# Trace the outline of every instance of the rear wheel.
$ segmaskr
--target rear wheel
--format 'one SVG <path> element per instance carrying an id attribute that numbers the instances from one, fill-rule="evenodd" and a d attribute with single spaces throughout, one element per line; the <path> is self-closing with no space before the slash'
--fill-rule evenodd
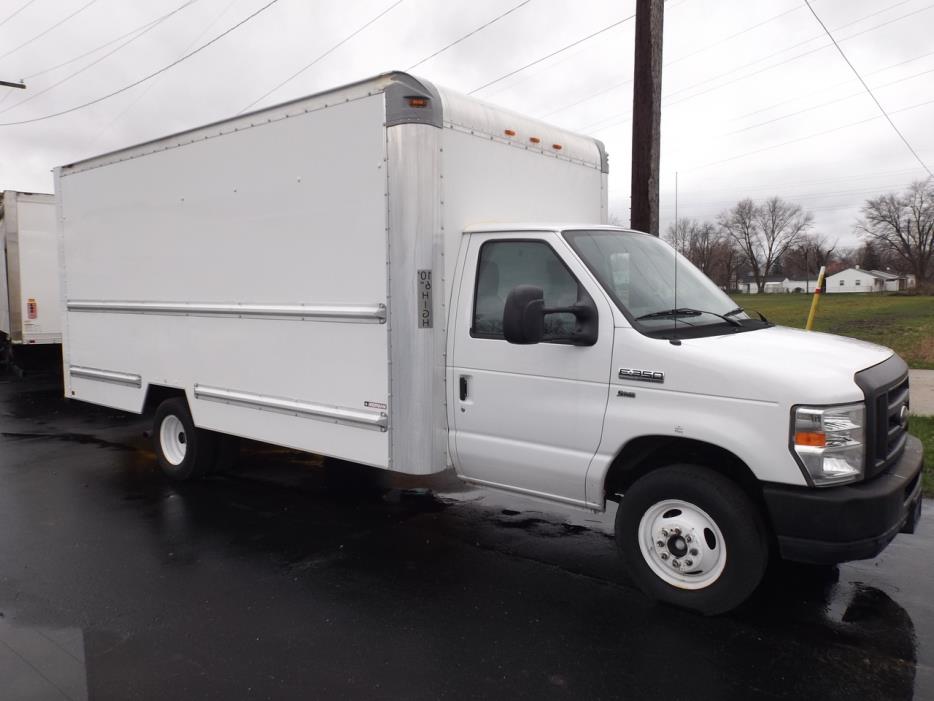
<path id="1" fill-rule="evenodd" d="M 215 433 L 195 427 L 186 401 L 181 396 L 163 401 L 159 406 L 154 417 L 153 439 L 159 465 L 163 472 L 173 480 L 182 481 L 200 477 L 209 473 L 215 465 L 217 450 L 217 438 Z"/>
<path id="2" fill-rule="evenodd" d="M 656 470 L 638 480 L 622 498 L 616 520 L 616 536 L 619 549 L 635 582 L 651 598 L 707 614 L 722 613 L 736 607 L 749 597 L 761 581 L 769 558 L 769 542 L 763 521 L 755 504 L 738 485 L 709 468 L 690 465 L 675 465 Z"/>

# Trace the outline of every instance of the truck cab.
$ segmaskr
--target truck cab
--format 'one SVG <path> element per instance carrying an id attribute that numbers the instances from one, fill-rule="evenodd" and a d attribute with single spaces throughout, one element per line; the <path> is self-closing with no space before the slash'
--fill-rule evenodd
<path id="1" fill-rule="evenodd" d="M 483 225 L 467 229 L 460 248 L 447 344 L 449 451 L 459 476 L 466 481 L 599 511 L 617 501 L 617 543 L 637 583 L 654 597 L 711 614 L 731 608 L 747 597 L 761 579 L 771 550 L 793 560 L 827 564 L 876 556 L 899 531 L 912 532 L 921 509 L 921 442 L 907 434 L 908 381 L 906 364 L 889 349 L 848 338 L 781 327 L 743 310 L 696 268 L 657 237 L 606 225 Z"/>

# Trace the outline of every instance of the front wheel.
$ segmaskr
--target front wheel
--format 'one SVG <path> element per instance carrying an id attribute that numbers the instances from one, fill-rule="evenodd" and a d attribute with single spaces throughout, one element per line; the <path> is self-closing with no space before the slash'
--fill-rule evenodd
<path id="1" fill-rule="evenodd" d="M 768 538 L 760 513 L 753 502 L 737 484 L 709 468 L 691 465 L 673 465 L 652 472 L 638 480 L 622 497 L 616 519 L 616 538 L 619 549 L 636 584 L 651 598 L 707 614 L 723 613 L 736 607 L 749 597 L 761 581 L 769 558 Z"/>

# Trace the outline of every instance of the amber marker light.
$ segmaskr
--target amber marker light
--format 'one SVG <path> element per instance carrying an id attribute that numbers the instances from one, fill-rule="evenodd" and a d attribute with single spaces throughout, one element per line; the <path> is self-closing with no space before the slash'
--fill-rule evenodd
<path id="1" fill-rule="evenodd" d="M 532 136 L 534 137 L 530 137 L 529 141 L 534 144 L 539 144 L 542 140 L 538 137 Z"/>
<path id="2" fill-rule="evenodd" d="M 555 150 L 560 150 L 563 148 L 561 144 L 552 144 L 552 148 Z"/>
<path id="3" fill-rule="evenodd" d="M 417 97 L 413 96 L 408 98 L 408 103 L 410 107 L 415 108 L 424 108 L 428 106 L 428 99 L 423 97 Z"/>
<path id="4" fill-rule="evenodd" d="M 511 129 L 505 129 L 503 133 L 507 136 L 512 137 L 516 136 L 516 131 Z"/>
<path id="5" fill-rule="evenodd" d="M 826 434 L 821 432 L 797 432 L 795 435 L 795 444 L 801 446 L 817 447 L 821 448 L 826 447 Z"/>

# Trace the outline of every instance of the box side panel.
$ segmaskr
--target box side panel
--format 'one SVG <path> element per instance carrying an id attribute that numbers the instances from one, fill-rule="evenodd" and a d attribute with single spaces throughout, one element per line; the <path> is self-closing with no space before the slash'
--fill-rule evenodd
<path id="1" fill-rule="evenodd" d="M 445 469 L 447 465 L 447 427 L 444 384 L 444 344 L 446 319 L 443 234 L 440 221 L 440 157 L 441 129 L 428 124 L 405 124 L 387 128 L 389 177 L 390 305 L 391 382 L 390 413 L 392 470 L 414 474 L 425 474 Z"/>
<path id="2" fill-rule="evenodd" d="M 17 314 L 21 321 L 21 341 L 25 344 L 61 343 L 61 322 L 58 243 L 54 197 L 47 195 L 20 195 L 17 201 L 17 252 L 16 263 L 18 267 Z"/>
<path id="3" fill-rule="evenodd" d="M 443 226 L 446 233 L 448 253 L 446 257 L 447 278 L 451 280 L 461 233 L 467 225 L 490 223 L 550 222 L 601 223 L 605 221 L 605 179 L 598 165 L 573 162 L 537 149 L 528 149 L 493 136 L 468 132 L 447 126 L 443 131 L 443 154 L 442 165 L 443 187 Z"/>
<path id="4" fill-rule="evenodd" d="M 148 384 L 184 389 L 197 426 L 378 466 L 388 465 L 388 438 L 383 407 L 388 404 L 388 337 L 386 323 L 386 197 L 384 103 L 379 94 L 75 173 L 63 171 L 61 179 L 70 391 L 75 398 L 140 412 Z"/>

